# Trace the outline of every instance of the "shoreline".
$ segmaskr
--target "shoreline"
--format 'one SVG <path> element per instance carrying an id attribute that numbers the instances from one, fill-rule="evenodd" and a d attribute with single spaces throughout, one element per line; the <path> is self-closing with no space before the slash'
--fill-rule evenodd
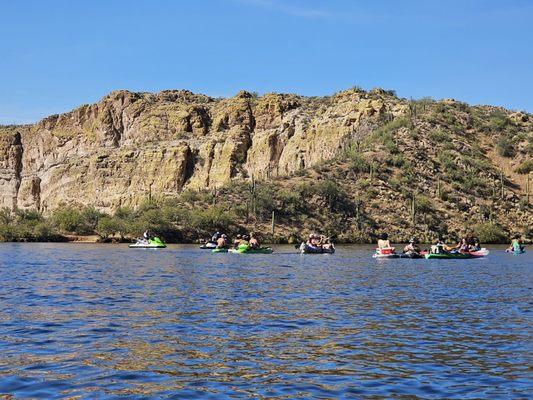
<path id="1" fill-rule="evenodd" d="M 82 238 L 78 240 L 52 241 L 0 241 L 0 244 L 13 243 L 38 244 L 50 243 L 65 244 L 87 244 L 110 245 L 126 245 L 134 243 L 134 241 L 98 241 Z M 341 243 L 335 243 L 336 246 L 342 246 L 361 245 L 371 246 L 376 245 L 376 243 L 360 242 L 343 242 Z M 167 245 L 191 245 L 200 246 L 204 243 L 198 242 L 166 242 Z M 280 243 L 262 242 L 263 245 L 274 246 L 291 246 L 299 245 L 300 242 L 296 243 Z M 499 242 L 497 243 L 481 243 L 482 246 L 492 245 L 501 246 L 509 246 L 510 242 Z M 392 245 L 407 245 L 409 242 L 393 242 Z M 420 246 L 430 246 L 434 243 L 420 243 Z M 523 245 L 531 245 L 533 242 L 529 241 L 524 241 Z"/>

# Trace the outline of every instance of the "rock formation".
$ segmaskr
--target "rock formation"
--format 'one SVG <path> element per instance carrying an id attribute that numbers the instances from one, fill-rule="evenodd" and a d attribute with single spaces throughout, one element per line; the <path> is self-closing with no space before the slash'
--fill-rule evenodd
<path id="1" fill-rule="evenodd" d="M 111 211 L 120 206 L 135 206 L 149 195 L 177 195 L 185 188 L 219 187 L 234 179 L 283 175 L 290 174 L 336 156 L 360 124 L 366 120 L 388 113 L 394 116 L 405 112 L 406 105 L 380 92 L 368 93 L 352 89 L 326 98 L 307 98 L 295 95 L 269 94 L 259 97 L 244 91 L 229 99 L 216 99 L 183 91 L 163 91 L 157 94 L 114 91 L 95 104 L 82 106 L 72 112 L 48 117 L 32 126 L 3 128 L 0 161 L 1 171 L 0 186 L 1 206 L 12 208 L 33 208 L 46 212 L 63 203 L 76 202 L 94 206 L 104 211 Z"/>

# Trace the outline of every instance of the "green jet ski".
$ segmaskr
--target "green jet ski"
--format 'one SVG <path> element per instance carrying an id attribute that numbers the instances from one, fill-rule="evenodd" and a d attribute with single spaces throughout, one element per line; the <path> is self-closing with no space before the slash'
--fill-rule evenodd
<path id="1" fill-rule="evenodd" d="M 154 237 L 148 240 L 144 239 L 137 239 L 136 243 L 132 244 L 129 245 L 129 248 L 165 248 L 167 247 L 165 243 L 158 237 Z"/>
<path id="2" fill-rule="evenodd" d="M 230 249 L 227 251 L 231 253 L 246 254 L 268 254 L 273 253 L 273 249 L 269 247 L 251 248 L 248 245 L 242 244 L 235 249 Z"/>

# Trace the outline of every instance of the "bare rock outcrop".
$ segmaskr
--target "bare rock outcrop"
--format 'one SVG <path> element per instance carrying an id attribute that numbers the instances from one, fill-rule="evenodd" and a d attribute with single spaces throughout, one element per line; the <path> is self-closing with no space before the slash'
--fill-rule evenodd
<path id="1" fill-rule="evenodd" d="M 121 206 L 136 206 L 149 195 L 176 195 L 185 188 L 219 187 L 233 179 L 289 174 L 336 156 L 349 136 L 362 120 L 375 118 L 386 112 L 403 112 L 397 99 L 351 90 L 327 98 L 307 98 L 295 95 L 267 94 L 261 97 L 242 91 L 232 98 L 216 99 L 183 90 L 170 90 L 157 93 L 134 93 L 120 89 L 111 93 L 95 104 L 82 106 L 68 113 L 51 116 L 23 129 L 4 128 L 1 135 L 0 150 L 0 182 L 1 206 L 11 208 L 34 208 L 46 212 L 64 203 L 75 202 L 92 205 L 104 211 L 111 211 Z"/>

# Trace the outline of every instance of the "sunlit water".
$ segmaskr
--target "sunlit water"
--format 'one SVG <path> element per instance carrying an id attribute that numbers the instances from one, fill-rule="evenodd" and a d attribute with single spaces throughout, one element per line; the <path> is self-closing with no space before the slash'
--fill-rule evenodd
<path id="1" fill-rule="evenodd" d="M 532 252 L 517 256 L 508 255 L 498 248 L 485 260 L 373 260 L 368 247 L 340 247 L 336 255 L 298 255 L 292 247 L 278 247 L 273 255 L 214 254 L 187 245 L 163 250 L 129 250 L 126 245 L 2 244 L 0 250 L 0 394 L 12 394 L 16 398 L 202 398 L 377 398 L 526 398 L 532 394 L 530 333 L 531 323 Z"/>

